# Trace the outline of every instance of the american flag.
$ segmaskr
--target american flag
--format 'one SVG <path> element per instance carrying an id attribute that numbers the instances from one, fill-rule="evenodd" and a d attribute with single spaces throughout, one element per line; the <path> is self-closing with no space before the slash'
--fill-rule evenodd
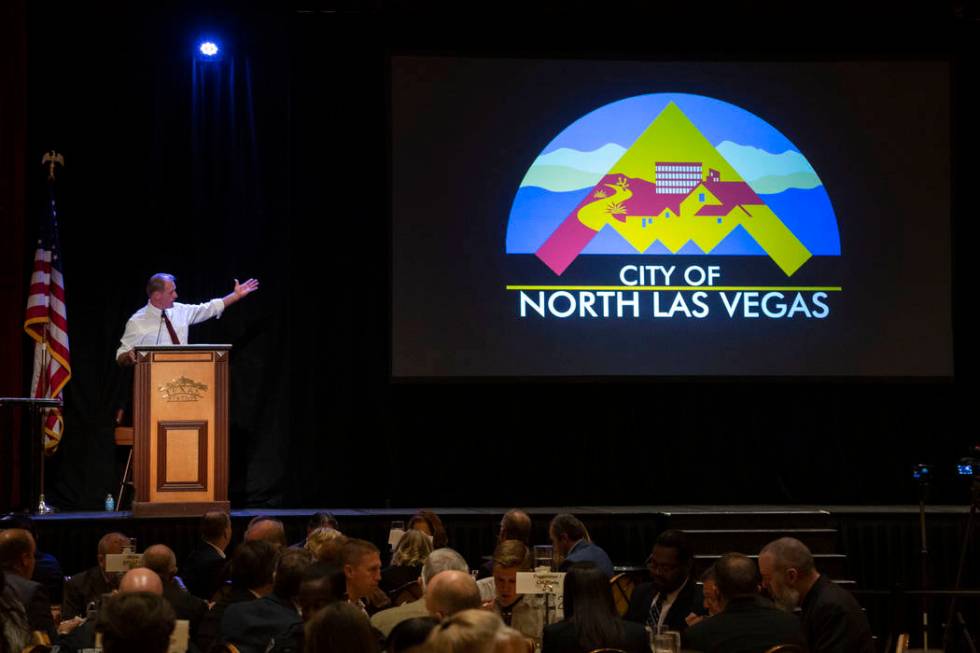
<path id="1" fill-rule="evenodd" d="M 27 334 L 36 341 L 35 348 L 32 387 L 32 396 L 36 398 L 48 397 L 57 399 L 71 377 L 71 371 L 64 283 L 59 243 L 53 176 L 48 177 L 49 198 L 40 225 L 29 292 L 24 327 Z M 54 408 L 45 410 L 44 425 L 44 448 L 46 453 L 51 454 L 57 449 L 64 427 L 61 409 Z"/>

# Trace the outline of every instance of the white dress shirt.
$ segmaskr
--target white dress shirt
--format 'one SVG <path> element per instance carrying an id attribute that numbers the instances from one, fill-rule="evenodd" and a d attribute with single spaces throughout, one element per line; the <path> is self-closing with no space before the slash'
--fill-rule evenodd
<path id="1" fill-rule="evenodd" d="M 149 303 L 132 315 L 127 322 L 121 342 L 116 354 L 117 359 L 135 347 L 141 345 L 173 344 L 162 316 L 162 311 Z M 171 308 L 167 309 L 167 316 L 171 322 L 181 344 L 188 344 L 188 336 L 189 326 L 216 317 L 220 317 L 225 307 L 223 299 L 217 298 L 205 303 L 192 305 L 175 302 Z"/>

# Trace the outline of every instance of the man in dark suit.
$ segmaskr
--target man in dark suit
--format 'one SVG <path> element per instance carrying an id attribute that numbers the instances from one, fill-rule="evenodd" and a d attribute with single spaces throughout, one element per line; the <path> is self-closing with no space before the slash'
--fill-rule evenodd
<path id="1" fill-rule="evenodd" d="M 282 642 L 283 638 L 296 631 L 303 619 L 295 606 L 304 574 L 313 563 L 312 555 L 308 551 L 296 549 L 284 549 L 275 568 L 273 592 L 257 600 L 238 603 L 228 606 L 221 621 L 221 641 L 235 645 L 243 653 L 264 653 L 271 644 L 279 648 L 291 648 Z"/>
<path id="2" fill-rule="evenodd" d="M 177 565 L 175 554 L 170 548 L 164 545 L 159 544 L 148 547 L 143 554 L 143 562 L 144 566 L 156 572 L 162 581 L 163 589 L 163 596 L 170 604 L 176 614 L 178 620 L 185 620 L 189 622 L 190 637 L 195 639 L 201 621 L 208 610 L 207 602 L 191 594 L 185 589 L 179 585 L 176 579 Z"/>
<path id="3" fill-rule="evenodd" d="M 33 537 L 27 530 L 16 528 L 0 531 L 0 565 L 6 576 L 6 581 L 26 610 L 28 622 L 31 631 L 42 631 L 53 641 L 57 635 L 51 611 L 50 599 L 43 585 L 30 579 L 34 571 L 36 547 Z"/>
<path id="4" fill-rule="evenodd" d="M 677 530 L 667 530 L 660 534 L 647 561 L 651 582 L 638 585 L 633 592 L 625 619 L 654 627 L 662 626 L 669 630 L 683 632 L 687 627 L 687 619 L 690 614 L 701 615 L 705 614 L 703 593 L 693 578 L 693 552 L 685 532 Z"/>
<path id="5" fill-rule="evenodd" d="M 96 631 L 100 624 L 105 625 L 104 615 L 106 604 L 116 597 L 128 594 L 151 594 L 162 598 L 163 588 L 162 581 L 154 571 L 144 567 L 137 567 L 121 575 L 121 579 L 118 585 L 118 593 L 99 604 L 99 612 L 96 618 L 89 618 L 75 625 L 71 631 L 62 635 L 56 642 L 59 651 L 63 653 L 73 653 L 95 649 Z M 167 633 L 167 639 L 173 628 L 173 611 L 168 604 L 164 612 L 169 613 L 170 624 Z M 140 632 L 138 626 L 134 634 L 131 627 L 138 624 L 130 623 L 126 629 L 138 637 Z M 129 650 L 134 650 L 131 643 Z M 141 652 L 147 647 L 140 647 Z"/>
<path id="6" fill-rule="evenodd" d="M 41 583 L 45 588 L 52 603 L 60 606 L 63 598 L 64 573 L 58 560 L 51 554 L 36 550 L 34 572 L 31 580 Z M 26 515 L 16 514 L 9 514 L 0 518 L 0 530 L 11 528 L 19 528 L 29 531 L 34 539 L 36 545 L 40 545 L 37 532 L 32 519 Z"/>
<path id="7" fill-rule="evenodd" d="M 808 650 L 812 653 L 874 653 L 874 648 L 870 626 L 864 611 L 851 594 L 816 571 L 811 551 L 799 540 L 786 537 L 767 544 L 760 553 L 759 564 L 763 585 L 770 593 L 778 605 L 788 610 L 802 609 L 802 624 Z"/>
<path id="8" fill-rule="evenodd" d="M 64 585 L 64 600 L 62 606 L 62 619 L 66 620 L 78 616 L 85 617 L 87 606 L 92 602 L 99 603 L 103 595 L 112 592 L 118 585 L 121 574 L 105 572 L 106 554 L 120 554 L 130 544 L 128 536 L 114 531 L 102 537 L 98 545 L 97 560 L 98 564 L 89 570 L 73 575 Z"/>
<path id="9" fill-rule="evenodd" d="M 215 603 L 205 616 L 198 630 L 196 642 L 201 651 L 208 651 L 213 643 L 220 640 L 221 623 L 225 612 L 230 606 L 244 602 L 255 601 L 271 593 L 273 589 L 273 578 L 278 548 L 265 541 L 245 542 L 236 548 L 229 565 L 230 583 L 223 586 L 214 596 Z"/>
<path id="10" fill-rule="evenodd" d="M 560 566 L 560 571 L 567 571 L 573 564 L 583 562 L 592 562 L 610 579 L 613 575 L 613 566 L 609 557 L 604 550 L 589 540 L 587 531 L 583 523 L 571 514 L 559 514 L 554 517 L 549 526 L 549 535 L 556 552 L 564 558 Z"/>
<path id="11" fill-rule="evenodd" d="M 759 595 L 760 579 L 756 563 L 746 556 L 736 553 L 724 555 L 714 566 L 716 583 L 722 609 L 720 613 L 691 626 L 683 635 L 683 649 L 706 653 L 761 653 L 776 645 L 792 644 L 802 647 L 804 643 L 799 620 L 794 616 L 774 606 L 771 601 Z"/>
<path id="12" fill-rule="evenodd" d="M 200 528 L 202 540 L 197 548 L 189 554 L 181 567 L 181 577 L 189 592 L 199 598 L 210 600 L 221 587 L 225 578 L 226 550 L 231 541 L 232 534 L 231 521 L 227 513 L 221 512 L 208 512 L 202 517 Z"/>

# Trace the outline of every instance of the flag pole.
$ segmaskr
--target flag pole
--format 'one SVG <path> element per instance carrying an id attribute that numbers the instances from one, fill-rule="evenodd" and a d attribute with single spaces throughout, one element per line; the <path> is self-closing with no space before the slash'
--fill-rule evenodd
<path id="1" fill-rule="evenodd" d="M 42 515 L 51 513 L 55 510 L 46 503 L 45 494 L 45 473 L 46 437 L 45 424 L 47 420 L 46 412 L 50 409 L 37 410 L 35 417 L 40 426 L 39 500 L 36 513 Z M 50 318 L 44 325 L 41 344 L 41 365 L 40 394 L 42 398 L 48 398 L 50 391 L 50 358 L 48 354 L 48 342 L 50 323 Z M 55 179 L 56 164 L 64 165 L 64 158 L 53 150 L 42 158 L 42 166 L 47 165 L 48 169 L 47 184 L 48 182 L 49 197 L 48 202 L 52 201 L 50 196 Z M 35 437 L 35 446 L 37 446 L 37 437 Z"/>
<path id="2" fill-rule="evenodd" d="M 41 515 L 53 513 L 54 509 L 47 505 L 45 498 L 45 453 L 46 437 L 45 426 L 47 409 L 37 410 L 35 417 L 40 422 L 40 454 L 39 477 L 40 483 L 39 502 L 35 513 Z M 41 367 L 43 379 L 41 386 L 42 390 L 41 394 L 42 398 L 47 398 L 50 392 L 50 383 L 48 371 L 49 362 L 47 349 L 48 331 L 48 325 L 45 323 L 42 342 L 42 362 Z M 35 446 L 37 446 L 36 439 L 35 437 Z"/>

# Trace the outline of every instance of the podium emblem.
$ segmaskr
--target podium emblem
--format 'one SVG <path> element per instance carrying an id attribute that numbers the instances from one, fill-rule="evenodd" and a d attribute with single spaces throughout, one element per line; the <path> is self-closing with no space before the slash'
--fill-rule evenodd
<path id="1" fill-rule="evenodd" d="M 159 386 L 159 390 L 163 398 L 169 402 L 191 402 L 201 400 L 209 387 L 205 384 L 197 382 L 185 376 L 179 377 Z"/>

